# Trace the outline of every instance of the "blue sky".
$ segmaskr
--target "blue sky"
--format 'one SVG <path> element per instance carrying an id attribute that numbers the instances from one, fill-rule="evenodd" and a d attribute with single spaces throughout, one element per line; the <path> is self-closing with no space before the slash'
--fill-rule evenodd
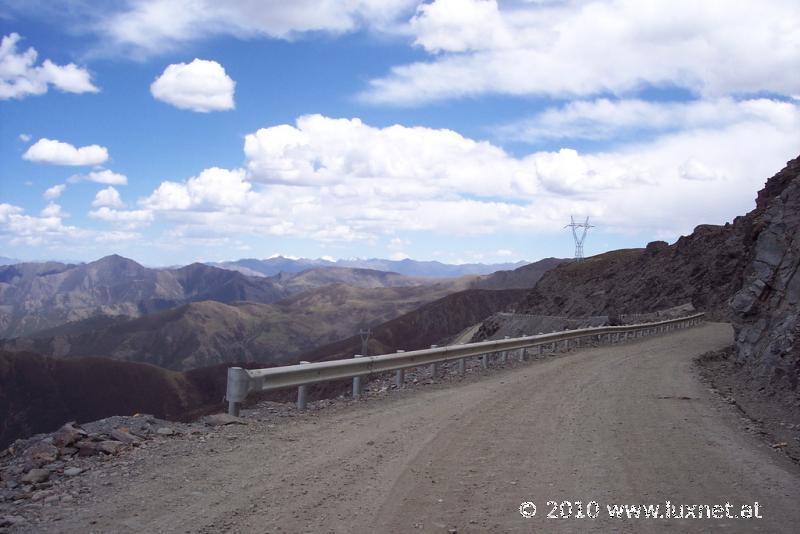
<path id="1" fill-rule="evenodd" d="M 571 215 L 590 216 L 595 227 L 586 241 L 586 255 L 663 239 L 671 242 L 700 223 L 723 223 L 752 208 L 756 191 L 800 149 L 799 15 L 792 1 L 733 4 L 710 0 L 700 10 L 693 2 L 571 1 L 499 2 L 483 0 L 389 1 L 363 0 L 346 3 L 250 1 L 221 6 L 206 0 L 136 0 L 113 2 L 0 0 L 0 255 L 29 260 L 51 258 L 86 260 L 117 252 L 153 266 L 270 255 L 436 259 L 447 262 L 496 262 L 572 255 L 572 237 L 563 227 Z"/>

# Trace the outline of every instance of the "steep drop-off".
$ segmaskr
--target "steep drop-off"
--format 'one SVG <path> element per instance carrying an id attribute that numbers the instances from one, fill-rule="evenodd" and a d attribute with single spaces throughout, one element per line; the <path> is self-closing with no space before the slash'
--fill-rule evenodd
<path id="1" fill-rule="evenodd" d="M 0 449 L 17 438 L 40 432 L 53 431 L 65 422 L 72 420 L 84 422 L 114 415 L 131 415 L 138 412 L 149 413 L 169 418 L 179 418 L 205 401 L 204 397 L 185 375 L 149 365 L 115 361 L 102 358 L 85 358 L 70 360 L 53 359 L 30 353 L 10 353 L 2 351 L 0 355 Z"/>

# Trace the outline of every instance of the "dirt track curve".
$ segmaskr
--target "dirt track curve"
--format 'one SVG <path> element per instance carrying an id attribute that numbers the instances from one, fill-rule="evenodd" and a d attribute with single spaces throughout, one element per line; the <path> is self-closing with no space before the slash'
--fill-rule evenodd
<path id="1" fill-rule="evenodd" d="M 182 449 L 179 443 L 152 459 L 141 474 L 106 490 L 101 500 L 74 510 L 47 531 L 60 532 L 449 532 L 670 532 L 704 532 L 713 528 L 729 532 L 796 532 L 800 521 L 800 469 L 766 444 L 741 430 L 742 424 L 732 407 L 723 403 L 696 378 L 692 357 L 731 344 L 732 333 L 729 325 L 713 324 L 617 346 L 587 349 L 565 356 L 494 371 L 456 385 L 434 386 L 390 394 L 386 398 L 297 418 L 271 428 L 244 427 L 230 446 Z M 759 502 L 761 519 L 609 519 L 607 504 L 664 504 L 665 499 L 677 504 L 732 504 L 738 512 L 742 504 Z M 548 501 L 598 502 L 598 519 L 579 518 L 559 519 L 548 519 Z M 518 513 L 521 502 L 535 502 L 538 514 L 528 520 Z"/>

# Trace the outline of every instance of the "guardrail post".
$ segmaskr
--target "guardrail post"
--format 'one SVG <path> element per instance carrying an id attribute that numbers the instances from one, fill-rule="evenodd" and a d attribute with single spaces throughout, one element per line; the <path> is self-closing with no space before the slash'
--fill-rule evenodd
<path id="1" fill-rule="evenodd" d="M 405 377 L 405 369 L 397 369 L 395 375 L 395 386 L 399 389 L 404 387 Z M 397 350 L 396 353 L 403 353 L 405 350 Z"/>
<path id="2" fill-rule="evenodd" d="M 461 357 L 458 361 L 458 370 L 459 374 L 464 375 L 466 371 L 466 359 Z"/>
<path id="3" fill-rule="evenodd" d="M 303 384 L 303 385 L 298 386 L 297 402 L 297 410 L 305 410 L 307 406 L 307 385 Z M 299 364 L 307 364 L 311 362 L 305 361 L 300 361 Z"/>
<path id="4" fill-rule="evenodd" d="M 508 351 L 505 350 L 501 352 L 501 363 L 505 364 L 507 361 L 507 359 Z M 504 340 L 508 340 L 509 338 L 509 336 L 504 336 Z"/>
<path id="5" fill-rule="evenodd" d="M 485 353 L 481 355 L 481 360 L 482 368 L 484 369 L 488 369 L 488 355 L 489 354 Z"/>
<path id="6" fill-rule="evenodd" d="M 439 374 L 440 368 L 440 364 L 439 362 L 435 362 L 431 364 L 431 370 L 432 378 L 436 378 Z M 439 347 L 435 344 L 430 346 L 431 350 Z"/>
<path id="7" fill-rule="evenodd" d="M 519 349 L 518 348 L 519 355 L 518 357 L 520 362 L 527 360 L 527 347 Z M 523 337 L 528 337 L 527 334 L 523 334 Z"/>
<path id="8" fill-rule="evenodd" d="M 358 400 L 360 398 L 362 391 L 362 383 L 361 376 L 354 376 L 352 382 L 352 396 L 354 400 Z M 354 358 L 358 358 L 362 357 L 362 355 L 354 355 Z"/>
<path id="9" fill-rule="evenodd" d="M 228 414 L 239 417 L 241 404 L 245 399 L 249 390 L 249 376 L 244 368 L 236 367 L 228 368 L 226 392 L 226 399 L 228 403 Z"/>

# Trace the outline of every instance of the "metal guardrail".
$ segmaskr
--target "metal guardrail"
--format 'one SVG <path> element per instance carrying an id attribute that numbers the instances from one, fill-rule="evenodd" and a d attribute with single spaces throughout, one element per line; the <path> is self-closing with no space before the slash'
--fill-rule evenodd
<path id="1" fill-rule="evenodd" d="M 459 372 L 463 374 L 466 368 L 465 358 L 481 356 L 483 368 L 488 368 L 488 355 L 500 353 L 505 361 L 510 351 L 518 351 L 519 360 L 526 359 L 528 349 L 537 348 L 540 355 L 546 345 L 552 345 L 552 350 L 557 350 L 557 345 L 563 343 L 568 350 L 571 341 L 575 341 L 579 346 L 584 338 L 594 338 L 598 342 L 614 343 L 633 338 L 680 329 L 698 324 L 705 314 L 700 313 L 690 316 L 644 324 L 597 327 L 564 331 L 517 338 L 456 345 L 373 356 L 355 355 L 353 359 L 308 363 L 252 370 L 235 367 L 228 368 L 226 397 L 229 415 L 238 415 L 241 404 L 250 392 L 275 390 L 298 386 L 298 407 L 304 410 L 306 402 L 306 386 L 315 383 L 349 378 L 353 378 L 353 397 L 358 398 L 361 393 L 361 377 L 373 374 L 396 371 L 396 386 L 402 387 L 404 379 L 404 370 L 419 366 L 432 365 L 435 376 L 443 362 L 459 361 Z"/>

